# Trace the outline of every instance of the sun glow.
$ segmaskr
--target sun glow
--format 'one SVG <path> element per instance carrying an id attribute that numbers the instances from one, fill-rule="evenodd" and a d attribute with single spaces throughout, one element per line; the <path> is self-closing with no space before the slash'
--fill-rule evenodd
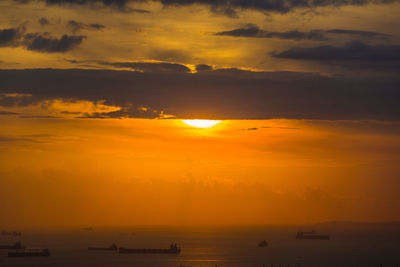
<path id="1" fill-rule="evenodd" d="M 222 121 L 218 120 L 206 120 L 195 119 L 191 120 L 182 120 L 183 123 L 190 126 L 198 128 L 210 128 L 220 123 Z"/>

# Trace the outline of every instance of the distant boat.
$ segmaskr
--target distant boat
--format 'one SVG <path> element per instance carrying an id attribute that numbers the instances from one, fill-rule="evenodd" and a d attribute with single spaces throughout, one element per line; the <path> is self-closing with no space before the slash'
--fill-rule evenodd
<path id="1" fill-rule="evenodd" d="M 298 232 L 296 236 L 297 239 L 305 239 L 322 240 L 329 240 L 330 238 L 330 236 L 328 235 L 321 235 L 316 233 L 316 231 L 312 230 L 314 231 L 308 232 Z"/>
<path id="2" fill-rule="evenodd" d="M 0 249 L 6 249 L 10 250 L 19 249 L 23 249 L 26 247 L 22 246 L 21 242 L 17 242 L 13 245 L 0 245 Z"/>
<path id="3" fill-rule="evenodd" d="M 267 247 L 268 246 L 268 242 L 265 240 L 261 241 L 258 245 L 258 247 Z"/>
<path id="4" fill-rule="evenodd" d="M 117 251 L 118 249 L 117 245 L 114 243 L 108 247 L 88 247 L 88 250 L 93 250 L 108 251 Z"/>
<path id="5" fill-rule="evenodd" d="M 8 252 L 8 257 L 49 257 L 50 255 L 50 253 L 48 249 L 38 249 L 40 250 L 35 249 L 31 249 L 27 250 L 23 249 L 24 250 L 18 250 L 14 252 Z"/>
<path id="6" fill-rule="evenodd" d="M 182 251 L 181 250 L 177 245 L 178 244 L 174 243 L 170 245 L 170 248 L 166 249 L 154 249 L 134 248 L 119 248 L 119 253 L 122 254 L 178 254 Z"/>
<path id="7" fill-rule="evenodd" d="M 83 228 L 83 230 L 88 231 L 93 231 L 93 227 L 85 227 L 87 228 Z"/>

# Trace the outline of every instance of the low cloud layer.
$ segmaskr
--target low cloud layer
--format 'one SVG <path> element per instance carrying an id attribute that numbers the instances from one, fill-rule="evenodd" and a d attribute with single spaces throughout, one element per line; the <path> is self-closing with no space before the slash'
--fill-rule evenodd
<path id="1" fill-rule="evenodd" d="M 145 72 L 178 72 L 185 73 L 190 72 L 190 69 L 184 65 L 175 63 L 159 62 L 97 62 L 103 65 L 110 66 L 118 68 L 125 68 L 132 69 L 136 71 Z"/>
<path id="2" fill-rule="evenodd" d="M 380 39 L 387 38 L 390 36 L 388 35 L 376 32 L 365 31 L 355 30 L 337 29 L 325 30 L 314 30 L 307 32 L 302 32 L 297 30 L 293 30 L 284 32 L 279 32 L 263 30 L 255 25 L 248 25 L 247 27 L 234 29 L 235 30 L 226 31 L 215 33 L 215 35 L 223 36 L 240 37 L 263 38 L 278 38 L 282 39 L 305 40 L 329 40 L 328 35 L 332 34 L 339 35 L 351 35 L 359 37 L 377 38 Z"/>
<path id="3" fill-rule="evenodd" d="M 70 70 L 48 69 L 44 70 L 0 70 L 0 94 L 21 96 L 32 95 L 13 105 L 38 104 L 42 101 L 59 99 L 71 101 L 83 100 L 121 108 L 111 114 L 98 114 L 94 117 L 155 117 L 155 114 L 166 114 L 181 118 L 232 119 L 261 119 L 278 118 L 301 119 L 351 120 L 355 119 L 400 120 L 400 109 L 397 100 L 400 96 L 400 79 L 395 77 L 348 78 L 342 77 L 324 77 L 316 74 L 284 72 L 254 72 L 231 69 L 207 71 L 193 74 L 180 72 L 166 73 L 76 69 Z"/>
<path id="4" fill-rule="evenodd" d="M 275 57 L 280 58 L 285 58 L 301 60 L 328 61 L 344 61 L 361 62 L 359 61 L 390 62 L 400 62 L 400 45 L 371 45 L 361 42 L 352 42 L 342 46 L 335 46 L 329 45 L 313 47 L 296 47 L 277 53 L 271 54 Z"/>

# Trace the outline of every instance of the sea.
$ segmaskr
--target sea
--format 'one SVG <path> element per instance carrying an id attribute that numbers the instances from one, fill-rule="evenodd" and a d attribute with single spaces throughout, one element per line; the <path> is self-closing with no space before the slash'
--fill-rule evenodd
<path id="1" fill-rule="evenodd" d="M 297 231 L 312 231 L 313 226 L 293 226 L 238 226 L 154 227 L 97 228 L 58 230 L 24 230 L 21 236 L 0 235 L 0 245 L 7 245 L 19 241 L 28 248 L 48 248 L 52 256 L 44 258 L 9 258 L 6 250 L 0 250 L 0 266 L 36 266 L 40 267 L 53 266 L 62 267 L 66 266 L 105 267 L 123 267 L 127 266 L 150 267 L 209 267 L 245 267 L 249 266 L 260 267 L 295 267 L 299 266 L 310 267 L 357 267 L 379 267 L 400 266 L 400 228 L 371 227 L 329 228 L 317 229 L 320 234 L 330 234 L 331 240 L 299 240 L 295 238 Z M 115 251 L 88 251 L 89 246 L 106 247 L 114 243 L 121 247 L 136 248 L 168 248 L 171 242 L 177 243 L 181 249 L 181 253 L 174 255 L 138 254 L 120 254 Z M 257 247 L 262 240 L 268 241 L 268 247 Z"/>

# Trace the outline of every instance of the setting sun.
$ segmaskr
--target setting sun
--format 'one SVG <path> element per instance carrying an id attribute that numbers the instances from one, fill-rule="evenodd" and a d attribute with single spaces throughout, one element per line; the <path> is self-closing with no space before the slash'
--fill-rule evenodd
<path id="1" fill-rule="evenodd" d="M 182 120 L 183 123 L 190 126 L 198 128 L 210 128 L 220 123 L 222 121 L 218 120 L 203 120 L 196 119 L 192 120 Z"/>

